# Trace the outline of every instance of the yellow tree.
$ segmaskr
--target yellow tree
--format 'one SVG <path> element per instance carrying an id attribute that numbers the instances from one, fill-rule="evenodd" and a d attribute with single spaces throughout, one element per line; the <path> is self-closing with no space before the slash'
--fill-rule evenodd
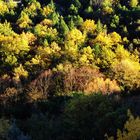
<path id="1" fill-rule="evenodd" d="M 66 58 L 67 56 L 67 55 L 74 59 L 77 59 L 79 48 L 80 47 L 84 44 L 85 38 L 86 37 L 85 34 L 81 34 L 83 33 L 79 30 L 75 28 L 76 29 L 72 29 L 71 32 L 70 30 L 66 36 L 65 41 L 65 48 Z"/>
<path id="2" fill-rule="evenodd" d="M 96 25 L 94 20 L 87 20 L 84 22 L 83 23 L 81 27 L 82 31 L 83 31 L 87 33 L 94 33 L 95 29 L 96 29 Z"/>
<path id="3" fill-rule="evenodd" d="M 129 5 L 132 7 L 136 7 L 138 4 L 139 3 L 138 0 L 130 0 Z"/>
<path id="4" fill-rule="evenodd" d="M 20 28 L 28 28 L 32 23 L 32 21 L 29 17 L 25 12 L 21 12 L 20 18 L 17 20 L 17 24 L 18 24 Z"/>
<path id="5" fill-rule="evenodd" d="M 140 119 L 139 117 L 135 118 L 134 117 L 131 113 L 132 112 L 128 111 L 128 117 L 129 117 L 126 123 L 125 123 L 123 131 L 119 130 L 117 132 L 117 139 L 115 140 L 136 140 L 140 139 Z M 114 137 L 109 137 L 108 140 L 114 140 Z"/>
<path id="6" fill-rule="evenodd" d="M 18 58 L 26 53 L 30 50 L 29 41 L 25 33 L 23 33 L 19 35 L 17 34 L 16 34 L 12 36 L 8 36 L 0 35 L 0 52 L 2 56 L 2 60 L 10 65 L 14 65 L 17 62 Z"/>

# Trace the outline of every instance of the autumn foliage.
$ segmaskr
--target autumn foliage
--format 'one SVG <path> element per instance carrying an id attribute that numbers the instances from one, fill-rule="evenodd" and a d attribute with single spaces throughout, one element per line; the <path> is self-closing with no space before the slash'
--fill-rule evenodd
<path id="1" fill-rule="evenodd" d="M 0 0 L 0 140 L 63 140 L 94 140 L 92 139 L 103 140 L 105 133 L 110 137 L 120 140 L 126 139 L 135 140 L 139 138 L 139 126 L 139 118 L 135 120 L 130 113 L 128 118 L 126 113 L 129 108 L 133 114 L 139 116 L 139 102 L 138 98 L 140 90 L 140 2 L 137 0 L 46 0 Z M 126 102 L 132 96 L 136 96 L 136 101 Z M 123 130 L 123 123 L 127 122 Z M 117 135 L 117 128 L 119 129 Z"/>

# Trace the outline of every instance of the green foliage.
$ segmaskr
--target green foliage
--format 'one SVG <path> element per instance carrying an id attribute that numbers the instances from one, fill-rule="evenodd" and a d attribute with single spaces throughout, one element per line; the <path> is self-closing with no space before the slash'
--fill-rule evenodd
<path id="1" fill-rule="evenodd" d="M 111 27 L 117 28 L 117 27 L 119 24 L 119 16 L 115 15 L 114 15 L 111 23 Z"/>
<path id="2" fill-rule="evenodd" d="M 0 121 L 0 139 L 3 140 L 7 137 L 8 131 L 10 127 L 9 121 L 3 118 L 1 118 Z"/>
<path id="3" fill-rule="evenodd" d="M 99 32 L 102 32 L 103 30 L 103 26 L 100 20 L 101 19 L 98 19 L 97 24 L 97 29 L 95 29 Z"/>
<path id="4" fill-rule="evenodd" d="M 20 129 L 19 129 L 15 123 L 15 121 L 11 126 L 9 130 L 7 138 L 11 140 L 30 140 L 30 138 L 29 137 L 24 135 Z"/>
<path id="5" fill-rule="evenodd" d="M 77 7 L 75 7 L 72 3 L 69 9 L 70 14 L 75 15 L 73 14 L 78 14 L 78 10 Z"/>
<path id="6" fill-rule="evenodd" d="M 120 118 L 121 116 L 122 115 L 117 112 L 117 109 L 114 113 L 113 105 L 112 101 L 107 96 L 103 96 L 99 94 L 93 94 L 95 95 L 77 97 L 69 102 L 66 107 L 64 113 L 64 118 L 66 138 L 69 139 L 75 139 L 79 140 L 83 138 L 88 139 L 94 139 L 92 138 L 99 139 L 103 139 L 104 135 L 104 131 L 105 132 L 112 130 L 112 133 L 114 128 L 113 123 L 114 125 L 119 125 L 119 117 Z M 115 115 L 119 115 L 118 120 Z"/>
<path id="7" fill-rule="evenodd" d="M 46 115 L 42 115 L 44 114 L 40 115 L 33 115 L 29 120 L 28 118 L 27 124 L 30 136 L 33 138 L 31 139 L 38 140 L 44 140 L 44 138 L 47 138 L 49 140 L 53 139 L 57 139 L 60 140 L 61 138 L 62 137 L 58 134 L 62 134 L 61 133 L 62 128 L 60 123 L 58 119 L 48 119 L 50 118 Z"/>
<path id="8" fill-rule="evenodd" d="M 61 16 L 59 28 L 60 31 L 59 31 L 61 35 L 65 36 L 69 31 L 69 29 L 63 18 Z"/>

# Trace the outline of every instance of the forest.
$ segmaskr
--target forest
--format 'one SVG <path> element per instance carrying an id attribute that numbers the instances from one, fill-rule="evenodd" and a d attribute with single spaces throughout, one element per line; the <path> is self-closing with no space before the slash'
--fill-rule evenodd
<path id="1" fill-rule="evenodd" d="M 0 0 L 0 140 L 140 140 L 140 0 Z"/>

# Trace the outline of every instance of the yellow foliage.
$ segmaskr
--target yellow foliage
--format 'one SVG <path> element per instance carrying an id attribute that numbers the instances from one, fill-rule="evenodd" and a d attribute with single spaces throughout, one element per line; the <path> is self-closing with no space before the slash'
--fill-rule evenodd
<path id="1" fill-rule="evenodd" d="M 0 15 L 2 15 L 9 12 L 9 11 L 8 7 L 4 1 L 0 1 Z"/>
<path id="2" fill-rule="evenodd" d="M 104 32 L 100 32 L 94 40 L 93 43 L 98 44 L 100 44 L 102 46 L 111 46 L 112 45 L 112 41 L 110 37 L 105 33 Z"/>
<path id="3" fill-rule="evenodd" d="M 79 30 L 75 28 L 76 29 L 71 30 L 67 35 L 65 39 L 65 50 L 66 56 L 69 56 L 73 59 L 77 59 L 79 50 L 79 47 L 84 43 L 85 39 L 85 34 L 81 34 L 83 33 Z"/>
<path id="4" fill-rule="evenodd" d="M 10 9 L 15 9 L 13 8 L 17 7 L 17 3 L 13 0 L 9 0 L 8 4 L 7 2 L 7 7 Z"/>
<path id="5" fill-rule="evenodd" d="M 111 14 L 113 11 L 113 7 L 112 9 L 113 4 L 117 3 L 118 0 L 117 1 L 115 0 L 103 0 L 102 5 L 102 9 L 105 14 Z"/>
<path id="6" fill-rule="evenodd" d="M 131 54 L 130 52 L 123 48 L 123 46 L 119 45 L 118 46 L 115 51 L 116 58 L 113 60 L 112 60 L 113 62 L 110 68 L 111 68 L 111 69 L 115 74 L 115 76 L 116 80 L 117 80 L 122 84 L 127 87 L 132 88 L 136 88 L 140 87 L 140 67 L 139 58 L 137 54 Z"/>
<path id="7" fill-rule="evenodd" d="M 117 59 L 120 60 L 127 58 L 131 57 L 130 56 L 130 52 L 129 52 L 123 48 L 124 47 L 120 45 L 116 48 L 115 52 L 116 52 Z"/>
<path id="8" fill-rule="evenodd" d="M 125 48 L 121 45 L 118 45 L 116 49 L 115 48 L 115 52 L 117 60 L 130 59 L 134 61 L 137 61 L 138 63 L 139 59 L 138 55 L 131 54 L 128 50 L 124 49 Z"/>
<path id="9" fill-rule="evenodd" d="M 96 62 L 101 65 L 102 68 L 111 68 L 109 67 L 113 64 L 111 63 L 114 63 L 114 59 L 116 58 L 116 54 L 109 48 L 105 47 L 103 47 L 101 51 L 100 57 L 95 59 L 99 60 Z"/>
<path id="10" fill-rule="evenodd" d="M 118 45 L 116 44 L 122 43 L 122 39 L 120 35 L 118 33 L 114 32 L 113 32 L 109 34 L 109 36 L 111 39 L 113 43 L 113 45 Z"/>
<path id="11" fill-rule="evenodd" d="M 96 27 L 95 21 L 93 20 L 87 20 L 82 24 L 81 28 L 83 32 L 84 31 L 88 33 L 93 33 L 95 31 Z"/>
<path id="12" fill-rule="evenodd" d="M 37 24 L 35 27 L 35 34 L 39 36 L 40 37 L 49 37 L 55 39 L 58 33 L 56 28 L 48 27 L 44 25 L 44 26 L 40 24 Z"/>
<path id="13" fill-rule="evenodd" d="M 15 33 L 12 29 L 11 24 L 9 22 L 5 21 L 2 25 L 2 23 L 0 23 L 0 34 L 7 35 L 15 35 Z"/>
<path id="14" fill-rule="evenodd" d="M 0 1 L 0 15 L 4 15 L 4 14 L 12 12 L 12 9 L 13 11 L 16 6 L 17 8 L 17 3 L 12 0 L 8 0 L 10 1 L 7 3 L 3 1 Z"/>
<path id="15" fill-rule="evenodd" d="M 103 8 L 103 12 L 106 14 L 111 14 L 113 12 L 113 8 L 108 6 Z"/>
<path id="16" fill-rule="evenodd" d="M 79 59 L 80 64 L 82 64 L 82 65 L 89 62 L 87 56 L 85 54 L 81 55 L 81 57 Z"/>
<path id="17" fill-rule="evenodd" d="M 80 49 L 81 53 L 80 55 L 79 53 L 79 64 L 81 65 L 85 65 L 94 64 L 95 63 L 94 60 L 94 55 L 93 51 L 89 45 L 88 47 L 84 47 L 81 51 Z"/>
<path id="18" fill-rule="evenodd" d="M 40 24 L 44 26 L 49 26 L 50 28 L 53 24 L 53 21 L 49 19 L 44 19 L 43 22 L 42 20 Z"/>
<path id="19" fill-rule="evenodd" d="M 68 43 L 72 44 L 70 43 L 71 41 L 73 45 L 80 45 L 84 43 L 85 39 L 85 35 L 84 34 L 83 35 L 81 31 L 75 28 L 76 29 L 72 29 L 67 35 L 65 41 L 66 44 L 70 44 Z"/>
<path id="20" fill-rule="evenodd" d="M 111 82 L 111 80 L 107 78 L 108 79 L 101 78 L 103 77 L 99 77 L 94 79 L 90 82 L 89 82 L 85 88 L 84 92 L 87 94 L 102 92 L 104 94 L 109 94 L 114 93 L 118 92 L 117 93 L 121 91 L 120 88 L 115 80 L 112 80 Z"/>
<path id="21" fill-rule="evenodd" d="M 33 65 L 37 65 L 40 64 L 41 59 L 39 55 L 38 57 L 37 55 L 33 58 L 32 58 L 31 62 Z"/>
<path id="22" fill-rule="evenodd" d="M 58 71 L 63 71 L 64 69 L 63 64 L 61 63 L 57 65 L 56 68 Z"/>
<path id="23" fill-rule="evenodd" d="M 123 131 L 119 130 L 117 132 L 117 139 L 115 140 L 136 140 L 140 139 L 140 119 L 139 117 L 135 118 L 134 117 L 131 113 L 132 112 L 128 111 L 128 115 L 129 119 L 127 121 L 124 126 L 124 130 Z M 109 137 L 108 140 L 114 140 L 114 137 Z"/>
<path id="24" fill-rule="evenodd" d="M 49 61 L 51 60 L 48 58 L 52 58 L 52 56 L 55 57 L 53 56 L 58 57 L 59 57 L 61 49 L 56 42 L 52 42 L 49 46 L 43 47 L 42 46 L 38 47 L 37 53 L 41 58 L 42 59 L 46 59 Z"/>
<path id="25" fill-rule="evenodd" d="M 72 70 L 72 64 L 68 62 L 64 63 L 61 63 L 56 66 L 57 67 L 53 69 L 53 71 L 57 71 L 68 72 L 71 68 Z"/>
<path id="26" fill-rule="evenodd" d="M 26 78 L 28 77 L 28 72 L 24 69 L 22 65 L 20 63 L 20 66 L 14 69 L 14 79 L 18 81 L 18 79 L 19 81 L 21 76 L 22 76 Z"/>
<path id="27" fill-rule="evenodd" d="M 61 49 L 56 42 L 52 42 L 50 46 L 52 50 L 52 53 L 59 52 Z"/>
<path id="28" fill-rule="evenodd" d="M 129 43 L 129 41 L 126 36 L 125 38 L 124 36 L 123 41 L 125 43 Z"/>
<path id="29" fill-rule="evenodd" d="M 100 32 L 97 36 L 93 41 L 93 43 L 98 44 L 102 45 L 100 46 L 113 47 L 111 46 L 116 45 L 122 43 L 122 40 L 120 35 L 115 32 L 108 34 L 107 34 L 104 32 Z"/>
<path id="30" fill-rule="evenodd" d="M 112 70 L 115 74 L 115 79 L 117 80 L 125 86 L 131 88 L 136 88 L 140 87 L 140 66 L 139 62 L 134 61 L 130 59 L 122 59 L 122 60 L 114 62 L 112 66 Z"/>
<path id="31" fill-rule="evenodd" d="M 34 44 L 34 43 L 36 40 L 37 39 L 33 33 L 29 32 L 28 33 L 27 31 L 26 36 L 28 40 L 29 44 L 32 44 L 30 45 Z"/>
<path id="32" fill-rule="evenodd" d="M 18 24 L 20 28 L 28 28 L 32 23 L 32 21 L 29 17 L 25 12 L 22 12 L 20 17 L 17 21 L 17 25 Z"/>
<path id="33" fill-rule="evenodd" d="M 99 57 L 95 59 L 98 60 L 100 66 L 108 71 L 111 77 L 116 79 L 120 84 L 128 88 L 136 88 L 140 87 L 140 67 L 139 58 L 137 52 L 138 51 L 133 51 L 137 53 L 134 53 L 132 54 L 121 45 L 118 44 L 116 48 L 112 49 L 114 48 L 104 47 L 102 48 Z"/>
<path id="34" fill-rule="evenodd" d="M 33 17 L 37 15 L 37 10 L 41 9 L 41 6 L 39 2 L 33 2 L 29 4 L 23 11 L 24 12 L 29 16 Z"/>
<path id="35" fill-rule="evenodd" d="M 88 54 L 92 54 L 93 52 L 92 48 L 89 46 L 88 47 L 84 47 L 82 51 L 84 52 L 82 53 Z"/>
<path id="36" fill-rule="evenodd" d="M 65 46 L 65 52 L 64 52 L 66 56 L 66 57 L 70 57 L 74 60 L 77 60 L 78 54 L 78 49 L 77 45 L 73 46 L 72 45 L 70 46 Z"/>
<path id="37" fill-rule="evenodd" d="M 50 6 L 46 6 L 44 7 L 43 8 L 42 13 L 44 16 L 48 16 L 49 14 L 53 12 L 53 10 Z"/>
<path id="38" fill-rule="evenodd" d="M 138 5 L 139 1 L 140 0 L 130 0 L 129 5 L 132 7 L 136 7 Z"/>
<path id="39" fill-rule="evenodd" d="M 29 51 L 30 47 L 28 45 L 28 39 L 25 33 L 21 33 L 23 34 L 17 35 L 17 34 L 13 36 L 8 36 L 0 35 L 0 43 L 1 47 L 0 49 L 1 51 L 5 51 L 5 53 L 9 53 L 18 54 L 22 51 Z"/>

